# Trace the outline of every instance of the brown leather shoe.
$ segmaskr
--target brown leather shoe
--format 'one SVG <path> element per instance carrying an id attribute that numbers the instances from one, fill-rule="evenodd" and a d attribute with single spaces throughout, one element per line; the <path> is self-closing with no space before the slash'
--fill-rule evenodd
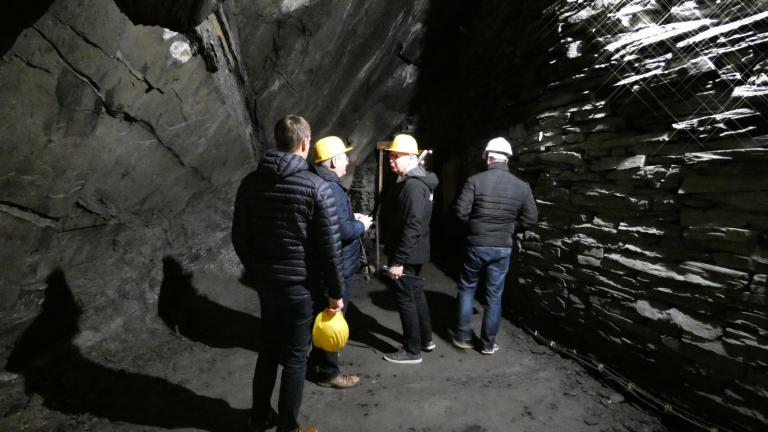
<path id="1" fill-rule="evenodd" d="M 328 381 L 323 382 L 321 381 L 316 384 L 326 387 L 330 387 L 338 389 L 346 389 L 351 388 L 356 386 L 360 383 L 360 379 L 357 375 L 339 374 L 334 378 Z"/>
<path id="2" fill-rule="evenodd" d="M 318 432 L 318 429 L 314 426 L 308 426 L 306 427 L 299 427 L 297 430 L 297 432 Z"/>

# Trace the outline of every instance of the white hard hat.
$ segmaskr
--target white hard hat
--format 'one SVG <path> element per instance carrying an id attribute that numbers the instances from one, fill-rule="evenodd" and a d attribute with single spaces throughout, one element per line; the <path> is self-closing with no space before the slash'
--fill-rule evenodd
<path id="1" fill-rule="evenodd" d="M 494 153 L 501 154 L 507 157 L 512 156 L 512 151 L 510 143 L 502 137 L 498 137 L 490 140 L 486 145 L 484 153 L 483 153 L 485 158 L 488 153 Z"/>

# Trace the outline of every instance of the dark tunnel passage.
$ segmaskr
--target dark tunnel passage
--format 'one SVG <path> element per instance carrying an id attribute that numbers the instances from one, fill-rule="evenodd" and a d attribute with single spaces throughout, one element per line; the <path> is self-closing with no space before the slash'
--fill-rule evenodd
<path id="1" fill-rule="evenodd" d="M 4 368 L 0 384 L 0 430 L 238 429 L 246 423 L 253 363 L 260 350 L 261 310 L 231 244 L 232 205 L 237 186 L 272 143 L 272 124 L 286 113 L 301 114 L 311 122 L 313 140 L 333 133 L 351 145 L 349 174 L 343 179 L 356 212 L 372 212 L 380 173 L 387 184 L 396 181 L 377 145 L 404 131 L 416 136 L 420 149 L 434 150 L 425 165 L 438 176 L 431 223 L 431 259 L 425 277 L 439 351 L 421 368 L 404 372 L 379 365 L 381 354 L 398 348 L 401 328 L 384 281 L 367 273 L 348 312 L 351 336 L 345 367 L 361 369 L 366 393 L 337 396 L 306 384 L 304 411 L 312 422 L 323 412 L 352 408 L 359 418 L 327 420 L 336 428 L 364 425 L 369 430 L 506 430 L 502 422 L 517 430 L 763 430 L 768 424 L 768 178 L 764 169 L 768 153 L 768 9 L 759 0 L 463 1 L 165 0 L 55 0 L 26 2 L 17 13 L 4 15 L 0 43 L 0 133 L 3 158 L 0 162 L 0 313 Z M 465 256 L 465 232 L 452 207 L 467 177 L 484 170 L 483 149 L 497 135 L 512 143 L 511 171 L 531 186 L 539 211 L 538 225 L 517 234 L 504 292 L 501 358 L 463 357 L 451 346 L 457 281 Z M 379 257 L 371 232 L 363 239 L 369 265 Z M 482 314 L 482 293 L 478 293 L 474 321 Z M 400 420 L 389 425 L 373 420 L 388 415 Z M 461 413 L 467 418 L 451 418 L 440 411 Z M 495 415 L 482 418 L 485 403 Z M 432 405 L 413 415 L 425 400 Z"/>

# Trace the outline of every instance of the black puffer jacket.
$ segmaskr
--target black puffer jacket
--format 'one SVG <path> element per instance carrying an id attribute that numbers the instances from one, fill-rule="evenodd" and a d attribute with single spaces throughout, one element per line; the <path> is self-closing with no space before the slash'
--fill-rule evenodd
<path id="1" fill-rule="evenodd" d="M 335 197 L 340 226 L 340 232 L 342 244 L 342 259 L 345 278 L 357 273 L 360 268 L 361 244 L 359 240 L 365 231 L 363 223 L 356 220 L 349 200 L 338 176 L 332 170 L 320 165 L 313 165 L 310 169 L 314 172 L 328 183 Z"/>
<path id="2" fill-rule="evenodd" d="M 269 150 L 264 155 L 257 170 L 249 174 L 242 182 L 237 193 L 232 231 L 233 245 L 249 276 L 259 284 L 259 288 L 276 289 L 280 287 L 302 285 L 311 290 L 318 289 L 313 277 L 320 274 L 331 298 L 341 298 L 343 287 L 341 255 L 341 240 L 335 199 L 329 185 L 315 174 L 309 171 L 306 161 L 297 155 Z"/>
<path id="3" fill-rule="evenodd" d="M 467 241 L 469 246 L 508 247 L 513 246 L 513 236 L 517 223 L 525 229 L 537 223 L 538 211 L 529 185 L 510 173 L 506 163 L 491 163 L 487 170 L 469 177 L 465 184 L 461 193 L 453 207 L 459 219 L 467 224 Z"/>
<path id="4" fill-rule="evenodd" d="M 385 245 L 384 252 L 388 256 L 390 265 L 397 264 L 422 264 L 428 262 L 430 258 L 430 223 L 433 205 L 433 193 L 438 184 L 437 176 L 433 173 L 425 171 L 422 167 L 415 167 L 406 174 L 403 180 L 392 185 L 385 198 L 385 205 L 383 209 L 386 228 L 384 241 Z"/>

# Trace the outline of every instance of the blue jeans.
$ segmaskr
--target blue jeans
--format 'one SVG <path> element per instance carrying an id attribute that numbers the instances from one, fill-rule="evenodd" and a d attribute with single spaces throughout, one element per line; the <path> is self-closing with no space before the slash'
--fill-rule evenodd
<path id="1" fill-rule="evenodd" d="M 295 431 L 298 427 L 298 415 L 302 399 L 306 368 L 306 359 L 311 341 L 313 301 L 308 290 L 302 286 L 259 290 L 263 328 L 263 342 L 256 366 L 253 381 L 253 393 L 252 418 L 260 425 L 269 417 L 271 396 L 276 382 L 278 363 L 283 363 L 283 368 L 278 403 L 278 420 L 277 431 Z"/>
<path id="2" fill-rule="evenodd" d="M 469 246 L 467 250 L 467 255 L 458 285 L 458 322 L 456 336 L 459 340 L 468 341 L 471 337 L 471 322 L 475 291 L 477 287 L 481 272 L 485 272 L 485 306 L 481 334 L 481 340 L 484 348 L 492 348 L 498 329 L 501 316 L 501 299 L 505 284 L 505 278 L 508 271 L 512 249 L 505 247 L 491 247 Z"/>

